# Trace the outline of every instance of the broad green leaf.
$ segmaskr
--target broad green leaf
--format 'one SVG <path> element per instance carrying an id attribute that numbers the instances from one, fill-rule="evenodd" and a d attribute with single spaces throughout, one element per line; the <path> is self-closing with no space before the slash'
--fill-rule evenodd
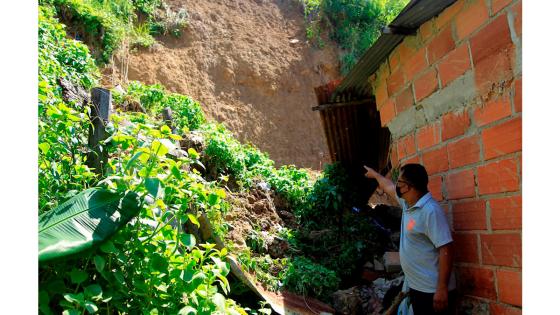
<path id="1" fill-rule="evenodd" d="M 44 142 L 44 143 L 39 144 L 39 148 L 42 152 L 44 154 L 48 153 L 48 152 L 50 148 L 50 147 L 49 143 Z"/>
<path id="2" fill-rule="evenodd" d="M 146 161 L 149 157 L 150 156 L 146 153 L 141 151 L 137 152 L 136 152 L 132 158 L 128 161 L 125 167 L 125 170 L 127 170 L 131 168 L 134 164 L 135 161 L 139 159 L 141 155 L 145 155 L 146 157 Z"/>
<path id="3" fill-rule="evenodd" d="M 88 273 L 84 271 L 76 269 L 74 269 L 70 272 L 70 276 L 72 283 L 77 284 L 79 284 L 86 280 L 88 277 Z"/>
<path id="4" fill-rule="evenodd" d="M 154 140 L 151 145 L 151 148 L 152 152 L 159 156 L 165 156 L 168 152 L 168 150 L 166 146 L 159 141 L 155 140 Z"/>
<path id="5" fill-rule="evenodd" d="M 181 243 L 191 249 L 196 245 L 196 238 L 193 236 L 195 235 L 182 233 L 180 235 L 180 239 Z"/>
<path id="6" fill-rule="evenodd" d="M 82 313 L 77 310 L 71 309 L 73 310 L 64 310 L 62 313 L 62 315 L 79 315 Z"/>
<path id="7" fill-rule="evenodd" d="M 44 262 L 52 259 L 65 257 L 91 248 L 109 238 L 139 212 L 140 206 L 137 195 L 131 192 L 124 194 L 112 192 L 104 189 L 92 188 L 77 195 L 50 211 L 41 214 L 39 218 L 39 262 Z"/>
<path id="8" fill-rule="evenodd" d="M 187 214 L 187 215 L 190 222 L 194 224 L 195 225 L 200 228 L 200 224 L 198 220 L 195 215 L 194 215 L 190 213 Z"/>
<path id="9" fill-rule="evenodd" d="M 97 301 L 101 299 L 102 299 L 102 294 L 103 294 L 101 286 L 98 284 L 93 284 L 88 286 L 87 286 L 84 291 L 84 292 L 86 296 L 87 297 Z"/>
<path id="10" fill-rule="evenodd" d="M 98 255 L 94 256 L 94 263 L 96 268 L 98 272 L 102 272 L 105 266 L 105 259 L 102 257 Z"/>
<path id="11" fill-rule="evenodd" d="M 106 243 L 101 244 L 100 248 L 102 252 L 109 254 L 110 253 L 117 253 L 118 251 L 113 242 L 109 240 L 110 241 L 104 242 Z"/>
<path id="12" fill-rule="evenodd" d="M 171 134 L 171 130 L 168 125 L 163 125 L 160 129 L 161 133 L 165 135 Z"/>
<path id="13" fill-rule="evenodd" d="M 210 206 L 213 206 L 217 204 L 219 200 L 219 196 L 216 194 L 212 193 L 208 195 L 208 202 Z"/>
<path id="14" fill-rule="evenodd" d="M 86 301 L 85 303 L 85 307 L 87 311 L 91 314 L 93 314 L 97 312 L 98 310 L 98 308 L 96 304 L 90 301 Z"/>
<path id="15" fill-rule="evenodd" d="M 226 194 L 225 190 L 220 188 L 221 189 L 217 189 L 215 192 L 220 198 L 224 199 L 226 198 Z"/>
<path id="16" fill-rule="evenodd" d="M 222 275 L 226 276 L 229 272 L 229 268 L 227 264 L 219 258 L 217 257 L 210 257 L 214 262 L 216 266 L 217 267 L 218 267 L 222 274 Z"/>
<path id="17" fill-rule="evenodd" d="M 199 154 L 196 150 L 192 148 L 188 148 L 187 152 L 189 156 L 190 157 L 194 159 L 198 159 L 199 158 Z"/>
<path id="18" fill-rule="evenodd" d="M 173 140 L 174 140 L 178 141 L 183 139 L 180 135 L 172 134 L 170 134 L 169 137 Z"/>
<path id="19" fill-rule="evenodd" d="M 178 179 L 181 180 L 182 178 L 181 173 L 178 167 L 177 166 L 173 166 L 171 169 L 172 174 Z"/>
<path id="20" fill-rule="evenodd" d="M 64 299 L 71 303 L 76 304 L 80 304 L 80 305 L 84 303 L 84 297 L 82 293 L 75 294 L 69 293 L 63 295 Z"/>
<path id="21" fill-rule="evenodd" d="M 179 310 L 178 314 L 181 315 L 197 314 L 197 310 L 191 306 L 186 306 Z"/>
<path id="22" fill-rule="evenodd" d="M 160 192 L 161 185 L 160 184 L 160 180 L 157 178 L 147 178 L 145 182 L 145 186 L 149 194 L 153 196 L 155 198 L 157 198 Z"/>
<path id="23" fill-rule="evenodd" d="M 150 266 L 153 270 L 158 271 L 163 273 L 168 271 L 167 270 L 168 266 L 168 262 L 165 258 L 160 255 L 156 253 L 155 253 L 151 255 L 150 260 Z"/>

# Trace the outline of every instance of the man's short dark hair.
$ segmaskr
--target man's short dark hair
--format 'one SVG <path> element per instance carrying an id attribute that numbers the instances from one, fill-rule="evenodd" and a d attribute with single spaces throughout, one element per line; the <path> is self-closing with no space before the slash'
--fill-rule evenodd
<path id="1" fill-rule="evenodd" d="M 407 181 L 413 187 L 420 192 L 424 194 L 428 192 L 428 175 L 426 170 L 423 165 L 419 164 L 406 164 L 399 169 L 402 175 L 403 180 Z"/>

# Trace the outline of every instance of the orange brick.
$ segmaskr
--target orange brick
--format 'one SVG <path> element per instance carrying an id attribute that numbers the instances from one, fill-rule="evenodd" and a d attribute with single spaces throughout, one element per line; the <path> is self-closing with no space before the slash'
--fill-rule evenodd
<path id="1" fill-rule="evenodd" d="M 401 163 L 401 165 L 412 164 L 410 163 L 419 164 L 420 162 L 420 157 L 418 155 L 414 155 L 412 156 L 402 160 Z"/>
<path id="2" fill-rule="evenodd" d="M 395 105 L 392 99 L 388 99 L 385 103 L 380 110 L 380 117 L 382 126 L 386 126 L 395 116 L 396 114 L 395 109 Z"/>
<path id="3" fill-rule="evenodd" d="M 480 137 L 476 135 L 472 136 L 449 143 L 448 147 L 450 168 L 456 168 L 470 164 L 480 161 L 480 148 L 479 141 Z"/>
<path id="4" fill-rule="evenodd" d="M 479 263 L 478 247 L 478 238 L 476 234 L 457 233 L 453 235 L 454 253 L 454 260 L 458 262 L 475 263 Z"/>
<path id="5" fill-rule="evenodd" d="M 383 82 L 378 85 L 375 90 L 375 99 L 377 104 L 384 104 L 385 102 L 388 98 L 387 86 L 384 80 L 382 80 Z"/>
<path id="6" fill-rule="evenodd" d="M 475 123 L 479 126 L 483 126 L 511 115 L 511 111 L 510 98 L 506 96 L 488 102 L 482 106 L 475 109 L 474 114 L 474 119 Z"/>
<path id="7" fill-rule="evenodd" d="M 458 281 L 460 290 L 463 294 L 468 295 L 491 299 L 495 300 L 497 296 L 495 286 L 495 278 L 493 270 L 484 268 L 470 267 L 457 267 L 458 275 Z"/>
<path id="8" fill-rule="evenodd" d="M 403 73 L 400 69 L 392 73 L 389 76 L 387 80 L 387 87 L 388 95 L 390 96 L 394 95 L 397 91 L 401 89 L 404 84 L 404 78 Z"/>
<path id="9" fill-rule="evenodd" d="M 473 200 L 471 201 L 466 201 L 458 202 L 453 204 L 453 226 L 455 230 L 483 230 L 487 229 L 486 218 L 486 202 L 483 200 Z"/>
<path id="10" fill-rule="evenodd" d="M 411 47 L 410 47 L 406 41 L 404 41 L 395 49 L 398 50 L 398 51 L 401 63 L 405 63 L 408 60 L 414 55 L 416 51 Z"/>
<path id="11" fill-rule="evenodd" d="M 436 71 L 432 69 L 427 72 L 419 77 L 414 83 L 414 89 L 417 103 L 418 102 L 430 95 L 437 90 L 438 86 L 438 82 L 437 75 Z"/>
<path id="12" fill-rule="evenodd" d="M 443 147 L 424 152 L 423 157 L 424 166 L 428 174 L 431 175 L 437 173 L 446 171 L 449 169 L 448 158 L 447 146 L 444 145 Z"/>
<path id="13" fill-rule="evenodd" d="M 449 52 L 455 48 L 455 42 L 452 36 L 451 26 L 448 26 L 431 40 L 427 47 L 428 51 L 428 63 L 432 64 L 439 60 Z"/>
<path id="14" fill-rule="evenodd" d="M 472 169 L 466 170 L 454 173 L 448 174 L 445 180 L 445 186 L 447 190 L 447 199 L 457 199 L 474 197 L 475 195 L 474 173 Z"/>
<path id="15" fill-rule="evenodd" d="M 483 96 L 490 94 L 493 90 L 498 94 L 500 91 L 499 87 L 511 80 L 513 76 L 512 59 L 513 50 L 505 50 L 502 50 L 493 55 L 481 60 L 474 65 L 475 83 L 479 94 Z"/>
<path id="16" fill-rule="evenodd" d="M 456 26 L 456 30 L 459 40 L 461 40 L 467 37 L 477 29 L 485 22 L 488 20 L 488 8 L 486 7 L 485 0 L 477 0 L 470 3 L 467 3 L 464 8 L 454 19 Z"/>
<path id="17" fill-rule="evenodd" d="M 502 302 L 517 306 L 522 306 L 522 277 L 521 272 L 504 270 L 497 270 L 497 277 L 499 297 L 498 300 Z"/>
<path id="18" fill-rule="evenodd" d="M 443 28 L 446 25 L 452 20 L 452 18 L 456 16 L 463 7 L 464 5 L 464 1 L 460 0 L 458 1 L 457 1 L 452 5 L 447 8 L 437 16 L 435 23 L 436 23 L 436 28 L 439 29 Z"/>
<path id="19" fill-rule="evenodd" d="M 505 192 L 519 191 L 519 177 L 517 171 L 517 163 L 515 159 L 507 159 L 491 163 L 478 167 L 478 182 L 479 194 L 481 195 Z"/>
<path id="20" fill-rule="evenodd" d="M 512 2 L 512 0 L 492 0 L 492 4 L 491 7 L 492 11 L 492 15 L 494 15 Z"/>
<path id="21" fill-rule="evenodd" d="M 421 48 L 408 59 L 404 59 L 403 70 L 405 74 L 408 81 L 411 81 L 416 75 L 424 70 L 428 65 L 426 59 L 426 48 Z"/>
<path id="22" fill-rule="evenodd" d="M 461 113 L 451 113 L 445 114 L 442 118 L 442 140 L 444 141 L 458 136 L 463 135 L 468 128 L 470 124 L 470 120 L 467 112 L 465 111 Z"/>
<path id="23" fill-rule="evenodd" d="M 489 201 L 491 212 L 491 221 L 492 229 L 495 230 L 522 229 L 522 197 L 519 195 L 493 199 Z"/>
<path id="24" fill-rule="evenodd" d="M 433 123 L 435 124 L 428 125 L 418 129 L 416 141 L 418 146 L 418 149 L 421 150 L 428 148 L 435 145 L 435 144 L 439 143 L 440 126 L 439 123 Z"/>
<path id="25" fill-rule="evenodd" d="M 398 143 L 398 159 L 401 160 L 404 158 L 413 154 L 416 152 L 414 140 L 414 136 L 411 134 L 400 139 Z"/>
<path id="26" fill-rule="evenodd" d="M 442 201 L 443 200 L 442 189 L 443 181 L 443 177 L 441 176 L 430 176 L 429 179 L 428 185 L 428 189 L 431 193 L 434 199 L 438 201 Z"/>
<path id="27" fill-rule="evenodd" d="M 491 159 L 497 157 L 511 153 L 521 151 L 522 147 L 522 124 L 521 117 L 517 117 L 490 128 L 486 129 L 482 131 L 482 137 L 484 152 L 484 156 L 485 160 Z"/>
<path id="28" fill-rule="evenodd" d="M 414 101 L 412 92 L 412 88 L 410 85 L 409 87 L 405 89 L 397 95 L 396 94 L 395 101 L 397 115 L 404 111 L 411 107 L 414 103 Z"/>
<path id="29" fill-rule="evenodd" d="M 516 113 L 522 112 L 522 79 L 520 78 L 515 81 L 514 92 L 515 93 L 514 98 L 514 108 Z"/>
<path id="30" fill-rule="evenodd" d="M 476 65 L 481 60 L 493 55 L 502 50 L 511 48 L 512 42 L 509 31 L 507 17 L 505 14 L 496 18 L 490 23 L 487 25 L 470 40 L 471 50 L 473 62 Z"/>
<path id="31" fill-rule="evenodd" d="M 468 70 L 471 69 L 470 55 L 469 54 L 467 45 L 466 43 L 451 52 L 442 60 L 438 66 L 438 69 L 441 81 L 443 87 L 457 78 L 463 74 Z"/>
<path id="32" fill-rule="evenodd" d="M 521 267 L 521 235 L 516 233 L 514 234 L 495 234 L 481 235 L 481 241 L 482 263 L 489 265 L 513 267 Z"/>
<path id="33" fill-rule="evenodd" d="M 423 42 L 425 42 L 433 35 L 434 31 L 434 25 L 433 20 L 429 20 L 420 26 L 418 31 Z"/>
<path id="34" fill-rule="evenodd" d="M 389 56 L 389 63 L 391 71 L 391 72 L 395 72 L 398 68 L 400 63 L 400 57 L 398 51 L 397 49 L 393 50 Z"/>
<path id="35" fill-rule="evenodd" d="M 502 304 L 492 303 L 490 306 L 490 315 L 520 315 L 522 314 L 521 309 L 503 305 Z"/>

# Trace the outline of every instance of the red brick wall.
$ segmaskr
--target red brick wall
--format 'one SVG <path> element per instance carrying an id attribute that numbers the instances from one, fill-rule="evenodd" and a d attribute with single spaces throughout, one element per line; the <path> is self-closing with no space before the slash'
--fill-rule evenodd
<path id="1" fill-rule="evenodd" d="M 503 0 L 458 1 L 436 17 L 423 24 L 415 36 L 407 37 L 391 54 L 371 79 L 383 125 L 388 126 L 392 134 L 391 158 L 394 166 L 409 162 L 419 162 L 424 164 L 430 176 L 430 189 L 436 199 L 447 209 L 456 244 L 456 270 L 459 282 L 462 312 L 486 314 L 521 314 L 521 235 L 521 131 L 522 125 L 521 102 L 521 1 Z"/>

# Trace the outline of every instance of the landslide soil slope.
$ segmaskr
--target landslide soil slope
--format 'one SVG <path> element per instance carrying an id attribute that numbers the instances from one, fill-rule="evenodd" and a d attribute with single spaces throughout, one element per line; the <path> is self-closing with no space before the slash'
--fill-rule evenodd
<path id="1" fill-rule="evenodd" d="M 169 4 L 175 10 L 184 6 L 189 14 L 189 25 L 180 38 L 170 36 L 162 37 L 154 47 L 133 52 L 128 57 L 128 79 L 140 81 L 149 84 L 160 83 L 172 91 L 188 95 L 200 102 L 207 116 L 216 121 L 224 123 L 241 141 L 249 141 L 265 152 L 279 165 L 291 164 L 320 170 L 321 164 L 329 161 L 327 145 L 318 113 L 311 111 L 311 106 L 317 105 L 313 88 L 339 78 L 339 68 L 335 44 L 329 42 L 324 49 L 313 48 L 306 40 L 303 9 L 297 0 L 216 0 L 206 1 L 170 0 Z"/>

